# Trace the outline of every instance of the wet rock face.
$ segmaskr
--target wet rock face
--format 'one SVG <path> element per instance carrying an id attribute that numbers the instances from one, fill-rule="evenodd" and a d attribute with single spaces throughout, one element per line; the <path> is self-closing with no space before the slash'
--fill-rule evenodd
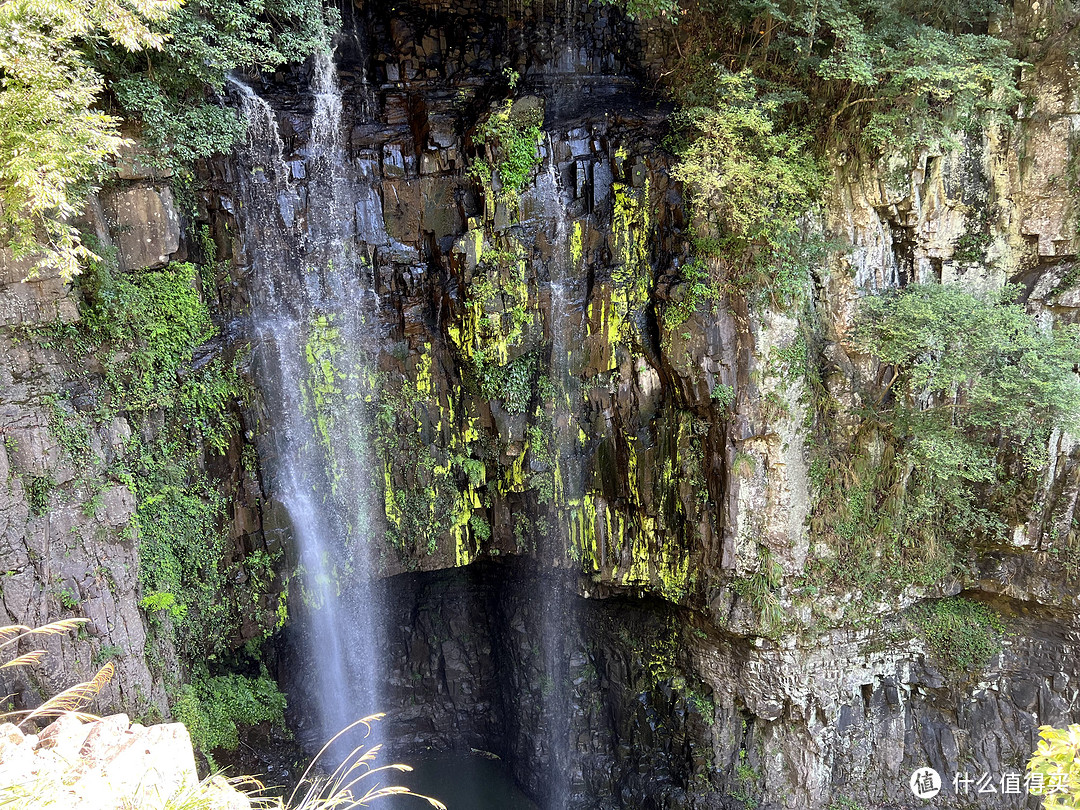
<path id="1" fill-rule="evenodd" d="M 683 200 L 667 174 L 670 157 L 656 146 L 666 130 L 663 109 L 643 88 L 640 40 L 633 26 L 609 8 L 576 9 L 566 19 L 530 5 L 510 17 L 467 5 L 446 9 L 419 5 L 359 10 L 336 50 L 348 151 L 338 195 L 343 238 L 356 240 L 379 303 L 372 361 L 395 420 L 371 437 L 390 492 L 376 531 L 388 538 L 383 573 L 461 565 L 488 554 L 537 554 L 586 571 L 607 585 L 648 587 L 678 601 L 701 589 L 689 572 L 733 565 L 734 539 L 728 511 L 734 497 L 723 485 L 732 449 L 712 390 L 736 384 L 737 355 L 749 347 L 731 309 L 696 315 L 676 330 L 659 323 L 650 300 L 676 301 L 686 294 L 675 271 L 685 257 Z M 304 74 L 287 84 L 257 86 L 278 115 L 296 193 L 265 217 L 284 223 L 311 222 L 319 179 L 303 168 L 312 114 Z M 478 181 L 465 168 L 504 162 L 503 145 L 478 143 L 479 134 L 513 94 L 508 120 L 525 136 L 521 122 L 542 115 L 543 129 L 523 186 L 514 192 L 492 171 Z M 217 166 L 217 193 L 206 200 L 222 253 L 234 247 L 224 236 L 241 204 L 231 183 L 234 168 Z M 234 260 L 244 267 L 257 243 L 248 238 L 235 247 Z M 298 256 L 295 267 L 272 282 L 286 285 L 305 271 Z M 238 308 L 261 288 L 254 279 L 236 296 Z"/>

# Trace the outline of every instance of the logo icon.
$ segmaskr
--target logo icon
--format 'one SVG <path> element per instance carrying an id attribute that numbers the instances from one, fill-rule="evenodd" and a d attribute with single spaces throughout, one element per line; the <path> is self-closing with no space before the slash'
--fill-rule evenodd
<path id="1" fill-rule="evenodd" d="M 912 772 L 909 781 L 910 788 L 915 797 L 921 799 L 929 799 L 938 795 L 941 789 L 941 777 L 937 771 L 929 767 L 923 767 Z"/>

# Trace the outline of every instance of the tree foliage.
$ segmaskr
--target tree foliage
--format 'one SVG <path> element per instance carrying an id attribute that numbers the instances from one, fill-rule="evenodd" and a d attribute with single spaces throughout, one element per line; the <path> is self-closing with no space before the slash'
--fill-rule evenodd
<path id="1" fill-rule="evenodd" d="M 1020 290 L 1007 286 L 998 299 L 979 298 L 951 284 L 914 284 L 901 290 L 863 300 L 854 332 L 855 344 L 888 366 L 887 388 L 877 402 L 917 435 L 967 431 L 972 435 L 992 434 L 1020 447 L 1053 426 L 1074 424 L 1080 412 L 1080 380 L 1072 369 L 1080 357 L 1080 333 L 1074 325 L 1058 325 L 1044 332 L 1020 305 L 1008 303 Z M 934 454 L 926 453 L 926 461 L 933 462 Z"/>
<path id="2" fill-rule="evenodd" d="M 325 8 L 319 0 L 189 0 L 183 8 L 160 23 L 159 32 L 167 44 L 149 59 L 115 48 L 99 49 L 94 60 L 107 78 L 109 91 L 126 117 L 140 122 L 142 138 L 158 165 L 189 176 L 194 160 L 229 150 L 244 130 L 233 111 L 222 105 L 220 98 L 229 73 L 239 68 L 273 70 L 287 63 L 301 61 L 312 53 L 327 48 L 330 33 L 340 25 L 336 8 Z"/>
<path id="3" fill-rule="evenodd" d="M 776 116 L 790 98 L 785 94 L 761 93 L 760 83 L 749 69 L 734 74 L 718 64 L 705 66 L 694 83 L 683 92 L 684 108 L 674 116 L 674 123 L 681 129 L 683 139 L 679 146 L 680 161 L 672 174 L 693 189 L 698 212 L 710 220 L 715 230 L 743 244 L 777 245 L 795 217 L 804 212 L 823 184 L 822 167 L 809 149 L 810 133 L 795 127 L 784 127 Z"/>
<path id="4" fill-rule="evenodd" d="M 92 255 L 70 221 L 78 214 L 85 194 L 125 143 L 119 132 L 121 118 L 100 109 L 107 104 L 139 127 L 154 164 L 171 169 L 183 181 L 191 176 L 193 160 L 229 149 L 243 132 L 243 125 L 219 98 L 228 72 L 240 67 L 270 70 L 327 46 L 328 34 L 337 24 L 337 11 L 324 9 L 319 0 L 193 0 L 183 7 L 180 0 L 6 0 L 0 3 L 0 243 L 10 247 L 17 259 L 37 257 L 37 267 L 54 266 L 69 280 Z"/>
<path id="5" fill-rule="evenodd" d="M 1000 543 L 1025 507 L 1024 484 L 1043 469 L 1050 430 L 1075 425 L 1080 411 L 1080 381 L 1073 369 L 1080 357 L 1080 330 L 1067 324 L 1045 329 L 1014 300 L 1018 290 L 1012 287 L 993 297 L 979 297 L 956 285 L 916 284 L 862 300 L 850 337 L 853 348 L 877 361 L 875 377 L 862 393 L 861 422 L 852 430 L 832 426 L 827 409 L 819 412 L 816 456 L 810 468 L 817 494 L 810 521 L 811 530 L 837 553 L 827 566 L 832 579 L 844 585 L 931 584 L 950 574 L 972 541 Z"/>
<path id="6" fill-rule="evenodd" d="M 955 285 L 925 284 L 866 298 L 861 304 L 853 335 L 854 346 L 879 360 L 883 368 L 876 393 L 866 392 L 866 402 L 897 450 L 892 494 L 868 493 L 872 503 L 883 497 L 903 519 L 892 523 L 905 535 L 955 539 L 968 534 L 995 535 L 1003 526 L 979 492 L 987 484 L 999 489 L 1011 478 L 1004 465 L 1008 459 L 1019 459 L 1022 469 L 1032 471 L 1040 467 L 1050 429 L 1075 425 L 1080 411 L 1080 380 L 1072 369 L 1080 357 L 1080 329 L 1062 324 L 1044 332 L 1022 306 L 1007 302 L 1019 292 L 1010 286 L 1000 298 L 980 298 Z"/>
<path id="7" fill-rule="evenodd" d="M 671 85 L 677 98 L 718 67 L 736 74 L 749 69 L 769 92 L 788 92 L 790 119 L 812 127 L 823 143 L 826 136 L 842 135 L 847 142 L 878 151 L 936 145 L 988 112 L 1002 112 L 1020 100 L 1013 76 L 1020 63 L 1011 56 L 1008 40 L 987 33 L 991 21 L 999 22 L 1011 14 L 1009 6 L 997 0 L 967 0 L 957 4 L 937 0 L 889 0 L 871 3 L 864 0 L 687 0 L 678 14 L 672 11 L 665 0 L 611 0 L 638 18 L 660 15 L 679 21 L 674 33 L 682 59 L 673 67 Z"/>
<path id="8" fill-rule="evenodd" d="M 39 257 L 38 266 L 56 266 L 66 279 L 78 273 L 80 263 L 91 255 L 68 220 L 79 211 L 81 185 L 95 177 L 106 160 L 122 146 L 117 119 L 92 108 L 102 89 L 102 79 L 79 49 L 82 43 L 106 44 L 124 51 L 162 48 L 165 36 L 151 27 L 180 6 L 180 0 L 133 0 L 123 3 L 112 0 L 8 0 L 0 3 L 0 235 L 17 258 Z"/>
<path id="9" fill-rule="evenodd" d="M 1080 724 L 1073 724 L 1064 729 L 1059 729 L 1046 725 L 1039 728 L 1040 738 L 1036 750 L 1028 764 L 1030 792 L 1043 796 L 1043 806 L 1045 810 L 1077 810 L 1080 806 Z"/>

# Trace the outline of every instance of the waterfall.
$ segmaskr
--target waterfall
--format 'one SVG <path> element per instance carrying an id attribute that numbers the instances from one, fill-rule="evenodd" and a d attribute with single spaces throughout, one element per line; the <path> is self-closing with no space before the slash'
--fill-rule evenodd
<path id="1" fill-rule="evenodd" d="M 570 640 L 575 629 L 570 584 L 562 574 L 566 567 L 569 538 L 565 519 L 552 521 L 543 562 L 555 573 L 556 581 L 542 602 L 542 623 L 545 676 L 542 689 L 546 694 L 544 708 L 548 727 L 547 740 L 552 777 L 546 807 L 550 810 L 567 810 L 570 797 L 570 770 L 572 763 L 572 689 L 569 666 Z M 547 138 L 548 164 L 547 168 L 548 208 L 554 220 L 554 249 L 549 263 L 551 352 L 549 368 L 555 391 L 555 400 L 552 410 L 552 437 L 556 462 L 554 488 L 556 509 L 565 508 L 567 494 L 565 474 L 573 447 L 570 426 L 572 410 L 570 406 L 571 382 L 569 347 L 571 343 L 572 320 L 568 316 L 571 281 L 568 277 L 570 248 L 567 230 L 566 202 L 559 177 L 554 143 L 549 133 Z"/>
<path id="2" fill-rule="evenodd" d="M 255 375 L 265 406 L 262 455 L 271 498 L 283 505 L 292 528 L 295 567 L 290 589 L 290 627 L 303 662 L 301 709 L 310 721 L 302 725 L 303 742 L 316 748 L 352 721 L 379 709 L 378 665 L 382 620 L 373 583 L 371 475 L 368 409 L 375 396 L 370 389 L 372 309 L 371 281 L 361 278 L 348 162 L 342 140 L 342 101 L 333 59 L 326 53 L 313 59 L 311 136 L 300 160 L 287 161 L 273 108 L 239 80 L 230 80 L 240 94 L 249 134 L 240 152 L 242 204 L 238 215 L 253 279 L 251 319 Z M 341 760 L 358 739 L 345 740 L 332 754 Z M 296 188 L 304 178 L 306 195 Z"/>

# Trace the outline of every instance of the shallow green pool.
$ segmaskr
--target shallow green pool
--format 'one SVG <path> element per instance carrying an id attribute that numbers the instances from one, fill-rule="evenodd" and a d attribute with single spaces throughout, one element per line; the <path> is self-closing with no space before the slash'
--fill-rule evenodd
<path id="1" fill-rule="evenodd" d="M 526 798 L 498 762 L 482 758 L 442 755 L 422 759 L 414 757 L 407 760 L 415 768 L 412 773 L 402 774 L 395 779 L 396 783 L 408 786 L 416 792 L 434 797 L 446 804 L 448 810 L 538 810 L 537 806 Z M 419 799 L 399 797 L 378 806 L 396 810 L 422 810 L 431 806 Z"/>

